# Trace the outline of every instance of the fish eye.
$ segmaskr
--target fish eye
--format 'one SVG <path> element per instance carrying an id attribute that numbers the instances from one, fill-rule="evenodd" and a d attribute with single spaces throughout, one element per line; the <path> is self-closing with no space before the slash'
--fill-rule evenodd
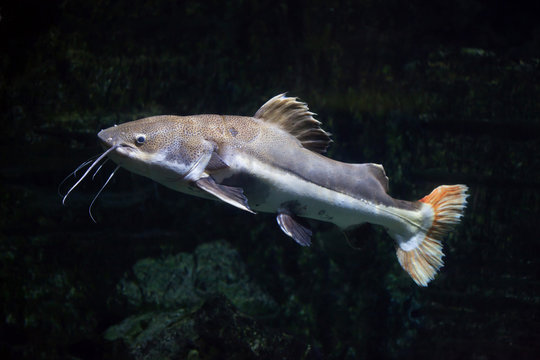
<path id="1" fill-rule="evenodd" d="M 142 145 L 145 141 L 146 140 L 146 136 L 141 134 L 139 135 L 137 135 L 135 140 L 138 145 Z"/>

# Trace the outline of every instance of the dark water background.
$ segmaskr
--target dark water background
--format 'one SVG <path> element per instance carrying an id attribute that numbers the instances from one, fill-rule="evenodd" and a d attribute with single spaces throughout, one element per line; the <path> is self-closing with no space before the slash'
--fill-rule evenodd
<path id="1" fill-rule="evenodd" d="M 540 246 L 538 227 L 540 208 L 540 37 L 539 8 L 517 2 L 500 4 L 489 1 L 234 1 L 13 1 L 0 7 L 1 202 L 0 207 L 0 357 L 39 359 L 164 358 L 213 359 L 232 358 L 349 359 L 396 358 L 479 359 L 536 358 L 540 348 Z M 96 181 L 85 181 L 62 206 L 56 189 L 62 178 L 83 161 L 100 151 L 95 135 L 102 128 L 148 115 L 210 113 L 251 115 L 270 97 L 285 91 L 306 101 L 335 139 L 328 156 L 347 162 L 384 163 L 394 198 L 419 199 L 440 184 L 468 183 L 471 195 L 464 221 L 445 243 L 445 267 L 428 288 L 418 288 L 398 266 L 391 239 L 378 228 L 355 242 L 355 251 L 332 225 L 312 222 L 316 234 L 312 247 L 303 249 L 281 233 L 272 214 L 251 215 L 219 203 L 188 197 L 121 170 L 95 205 L 96 225 L 87 214 L 88 205 L 112 168 L 110 163 Z"/>

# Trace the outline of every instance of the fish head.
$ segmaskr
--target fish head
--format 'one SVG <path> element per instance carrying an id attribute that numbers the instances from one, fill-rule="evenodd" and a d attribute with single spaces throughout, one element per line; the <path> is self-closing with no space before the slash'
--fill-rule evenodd
<path id="1" fill-rule="evenodd" d="M 188 121 L 183 121 L 183 117 L 175 116 L 154 116 L 113 126 L 98 132 L 98 138 L 105 149 L 109 150 L 114 147 L 115 149 L 108 154 L 109 158 L 122 167 L 137 174 L 148 177 L 162 183 L 185 177 L 199 160 L 201 152 L 196 150 L 200 147 L 202 139 L 192 135 L 194 131 L 189 131 L 192 124 Z"/>

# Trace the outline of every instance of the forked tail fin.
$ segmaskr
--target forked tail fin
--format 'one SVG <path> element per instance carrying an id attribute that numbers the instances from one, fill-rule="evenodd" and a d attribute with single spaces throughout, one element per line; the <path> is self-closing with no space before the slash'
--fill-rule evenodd
<path id="1" fill-rule="evenodd" d="M 400 264 L 409 274 L 418 285 L 427 286 L 428 282 L 432 280 L 437 272 L 443 265 L 443 256 L 441 240 L 460 221 L 467 203 L 467 193 L 468 187 L 464 185 L 444 185 L 436 188 L 430 194 L 419 200 L 423 205 L 422 212 L 426 218 L 424 223 L 428 225 L 417 233 L 407 241 L 400 241 L 397 248 L 397 256 Z"/>

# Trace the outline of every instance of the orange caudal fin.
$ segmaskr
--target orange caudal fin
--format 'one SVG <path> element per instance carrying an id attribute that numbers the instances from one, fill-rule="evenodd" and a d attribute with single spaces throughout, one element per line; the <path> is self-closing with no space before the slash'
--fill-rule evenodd
<path id="1" fill-rule="evenodd" d="M 464 185 L 444 185 L 438 187 L 419 201 L 424 204 L 421 211 L 424 218 L 423 223 L 427 225 L 421 229 L 408 240 L 399 242 L 397 250 L 397 256 L 400 264 L 410 275 L 417 284 L 423 286 L 427 286 L 428 282 L 432 280 L 439 269 L 443 264 L 442 240 L 445 235 L 455 227 L 460 221 L 467 203 L 467 193 L 468 187 Z"/>
<path id="2" fill-rule="evenodd" d="M 464 210 L 466 206 L 468 194 L 467 193 L 468 187 L 465 185 L 442 185 L 433 190 L 430 194 L 426 196 L 419 201 L 432 206 L 435 214 L 433 221 L 433 225 L 427 235 L 432 234 L 437 237 L 442 237 L 456 225 L 460 222 Z"/>

